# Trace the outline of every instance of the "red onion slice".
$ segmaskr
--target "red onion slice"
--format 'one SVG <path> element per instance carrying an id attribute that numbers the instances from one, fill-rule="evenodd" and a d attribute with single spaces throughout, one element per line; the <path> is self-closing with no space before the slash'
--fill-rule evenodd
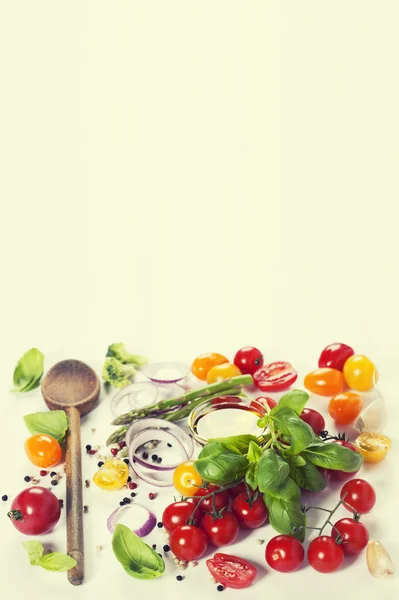
<path id="1" fill-rule="evenodd" d="M 178 362 L 165 361 L 165 362 L 150 363 L 142 369 L 142 373 L 152 381 L 155 383 L 165 384 L 176 383 L 186 378 L 190 372 L 190 368 L 185 364 Z"/>
<path id="2" fill-rule="evenodd" d="M 116 526 L 120 522 L 130 528 L 140 537 L 144 537 L 150 533 L 154 528 L 157 522 L 156 516 L 153 513 L 143 506 L 139 504 L 129 504 L 118 507 L 107 519 L 107 527 L 111 535 L 114 531 Z M 139 517 L 139 512 L 144 513 L 140 519 Z M 129 524 L 132 519 L 133 517 L 133 522 Z M 137 522 L 141 523 L 138 527 Z"/>
<path id="3" fill-rule="evenodd" d="M 111 401 L 111 410 L 114 416 L 117 417 L 132 409 L 139 409 L 154 404 L 158 395 L 158 391 L 156 387 L 153 383 L 144 381 L 145 382 L 136 382 L 129 385 L 122 389 L 114 395 Z"/>

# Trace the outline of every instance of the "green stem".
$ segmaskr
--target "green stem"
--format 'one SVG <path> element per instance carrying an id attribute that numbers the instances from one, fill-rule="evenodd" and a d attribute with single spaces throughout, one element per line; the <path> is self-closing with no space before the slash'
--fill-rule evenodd
<path id="1" fill-rule="evenodd" d="M 112 423 L 114 425 L 129 425 L 135 419 L 144 416 L 149 416 L 153 413 L 164 409 L 168 409 L 177 406 L 186 404 L 199 398 L 203 398 L 218 393 L 223 392 L 237 386 L 245 386 L 253 384 L 252 376 L 248 375 L 241 375 L 239 376 L 230 378 L 224 381 L 211 384 L 206 387 L 198 389 L 190 390 L 174 398 L 168 400 L 164 400 L 150 407 L 144 408 L 140 411 L 131 411 L 116 418 Z"/>
<path id="2" fill-rule="evenodd" d="M 220 493 L 238 485 L 243 482 L 244 482 L 244 479 L 241 479 L 241 480 L 227 484 L 208 494 L 207 495 L 201 496 L 197 503 L 195 508 L 190 517 L 189 522 L 188 524 L 192 525 L 194 521 L 194 516 L 195 514 L 202 502 L 208 498 L 212 497 L 213 500 L 214 495 Z M 187 497 L 183 498 L 183 500 L 187 500 L 189 498 L 193 498 L 192 495 L 191 497 Z"/>

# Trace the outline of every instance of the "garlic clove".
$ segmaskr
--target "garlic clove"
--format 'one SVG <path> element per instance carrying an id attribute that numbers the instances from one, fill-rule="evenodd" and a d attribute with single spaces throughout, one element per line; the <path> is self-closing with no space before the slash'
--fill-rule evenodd
<path id="1" fill-rule="evenodd" d="M 370 573 L 374 578 L 379 578 L 391 575 L 395 572 L 394 566 L 391 558 L 384 546 L 378 541 L 370 540 L 367 547 L 366 556 L 367 565 Z"/>
<path id="2" fill-rule="evenodd" d="M 353 426 L 360 432 L 366 431 L 380 433 L 385 429 L 388 419 L 386 410 L 384 400 L 381 398 L 372 402 L 362 411 Z"/>

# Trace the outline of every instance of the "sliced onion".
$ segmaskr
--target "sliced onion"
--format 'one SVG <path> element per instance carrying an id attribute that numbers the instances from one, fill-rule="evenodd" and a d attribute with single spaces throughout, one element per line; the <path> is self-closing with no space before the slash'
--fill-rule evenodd
<path id="1" fill-rule="evenodd" d="M 156 383 L 165 384 L 175 383 L 186 378 L 190 372 L 190 368 L 185 364 L 178 362 L 168 362 L 151 363 L 142 368 L 142 373 L 152 381 Z"/>
<path id="2" fill-rule="evenodd" d="M 126 401 L 128 401 L 131 408 L 138 409 L 154 404 L 158 395 L 158 391 L 156 387 L 153 383 L 144 381 L 145 382 L 137 382 L 129 385 L 122 389 L 114 395 L 111 401 L 111 409 L 114 416 L 116 417 L 120 416 L 129 410 L 129 406 L 126 406 Z M 123 405 L 123 401 L 125 401 L 125 406 Z"/>
<path id="3" fill-rule="evenodd" d="M 162 419 L 154 417 L 147 417 L 147 418 L 135 420 L 129 428 L 126 435 L 126 443 L 129 448 L 135 436 L 145 430 L 152 430 L 153 435 L 148 437 L 147 442 L 157 438 L 157 431 L 166 431 L 179 440 L 185 449 L 189 460 L 194 452 L 194 443 L 190 434 L 181 427 L 172 422 L 168 422 Z"/>
<path id="4" fill-rule="evenodd" d="M 157 522 L 156 516 L 153 513 L 143 506 L 139 504 L 125 504 L 127 505 L 120 506 L 111 514 L 107 520 L 107 527 L 110 533 L 114 532 L 116 525 L 120 522 L 130 528 L 140 537 L 144 537 L 150 533 L 154 528 Z M 132 517 L 138 517 L 139 512 L 145 512 L 139 521 L 143 525 L 131 527 L 128 523 L 128 516 L 127 511 L 129 511 Z"/>

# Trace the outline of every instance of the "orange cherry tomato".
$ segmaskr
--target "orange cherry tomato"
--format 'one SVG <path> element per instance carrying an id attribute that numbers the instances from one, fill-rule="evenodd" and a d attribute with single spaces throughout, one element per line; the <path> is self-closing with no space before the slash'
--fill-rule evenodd
<path id="1" fill-rule="evenodd" d="M 174 471 L 173 482 L 175 488 L 183 497 L 196 495 L 200 486 L 204 485 L 201 477 L 194 467 L 194 461 L 186 461 L 178 466 Z"/>
<path id="2" fill-rule="evenodd" d="M 346 425 L 352 423 L 360 414 L 363 404 L 360 395 L 354 392 L 343 392 L 331 398 L 328 409 L 330 415 L 338 425 Z"/>
<path id="3" fill-rule="evenodd" d="M 38 434 L 29 438 L 25 443 L 25 451 L 30 461 L 36 466 L 42 468 L 48 468 L 56 465 L 62 460 L 62 450 L 60 445 L 55 439 L 48 435 L 42 434 Z"/>
<path id="4" fill-rule="evenodd" d="M 232 377 L 241 375 L 241 371 L 236 365 L 229 363 L 225 363 L 223 364 L 214 366 L 207 374 L 207 383 L 211 384 L 212 383 L 223 381 Z"/>
<path id="5" fill-rule="evenodd" d="M 224 356 L 220 354 L 216 353 L 205 353 L 196 358 L 192 363 L 191 370 L 194 376 L 201 380 L 206 380 L 208 373 L 212 367 L 228 362 L 228 359 Z"/>
<path id="6" fill-rule="evenodd" d="M 374 364 L 366 356 L 358 354 L 350 357 L 345 363 L 343 369 L 344 376 L 348 386 L 357 391 L 368 391 L 372 389 L 378 380 L 378 372 Z"/>
<path id="7" fill-rule="evenodd" d="M 317 395 L 324 396 L 333 396 L 343 391 L 345 383 L 342 372 L 331 368 L 319 368 L 305 376 L 304 385 L 309 391 Z"/>

